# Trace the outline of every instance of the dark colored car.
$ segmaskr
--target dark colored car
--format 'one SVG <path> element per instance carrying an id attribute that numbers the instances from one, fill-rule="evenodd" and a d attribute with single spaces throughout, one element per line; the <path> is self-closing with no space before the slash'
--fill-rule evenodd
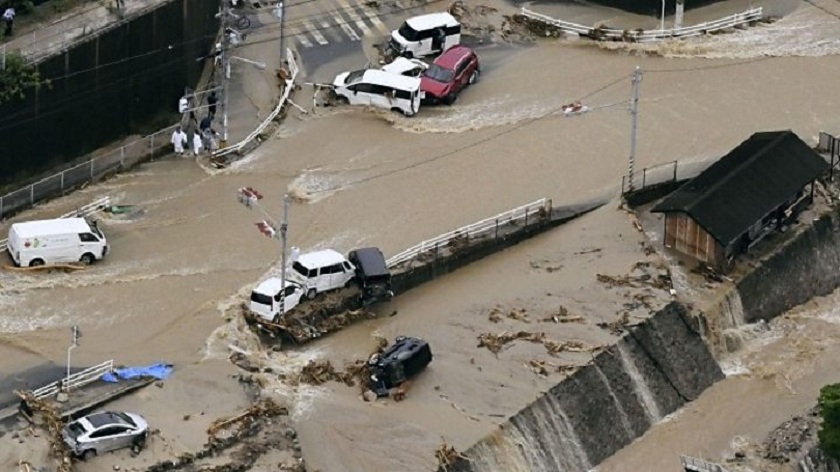
<path id="1" fill-rule="evenodd" d="M 369 366 L 371 387 L 379 397 L 388 396 L 388 389 L 396 387 L 423 370 L 432 360 L 432 352 L 427 342 L 419 338 L 399 336 L 395 339 L 395 343 L 379 355 L 373 355 L 368 362 Z"/>
<path id="2" fill-rule="evenodd" d="M 391 284 L 391 274 L 383 254 L 378 248 L 371 247 L 353 250 L 348 255 L 348 259 L 356 268 L 355 279 L 360 288 L 362 303 L 366 306 L 376 302 L 390 300 L 393 296 Z"/>
<path id="3" fill-rule="evenodd" d="M 456 100 L 458 94 L 467 86 L 476 82 L 480 73 L 479 59 L 472 49 L 459 45 L 449 49 L 437 58 L 421 76 L 421 89 L 425 94 L 424 102 L 432 104 L 443 103 L 450 105 Z"/>

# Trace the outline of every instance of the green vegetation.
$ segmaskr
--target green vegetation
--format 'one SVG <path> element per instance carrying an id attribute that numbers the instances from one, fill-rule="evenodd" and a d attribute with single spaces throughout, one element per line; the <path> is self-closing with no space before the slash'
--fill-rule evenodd
<path id="1" fill-rule="evenodd" d="M 36 89 L 44 85 L 49 86 L 49 82 L 42 79 L 39 72 L 34 67 L 27 65 L 25 59 L 18 54 L 7 54 L 4 58 L 0 58 L 0 104 L 1 104 L 17 99 L 24 99 L 26 96 L 26 91 L 30 89 Z M 4 64 L 6 68 L 2 68 Z"/>
<path id="2" fill-rule="evenodd" d="M 834 458 L 840 459 L 840 384 L 825 385 L 820 391 L 818 402 L 819 409 L 823 420 L 822 426 L 818 434 L 821 448 L 825 453 Z"/>

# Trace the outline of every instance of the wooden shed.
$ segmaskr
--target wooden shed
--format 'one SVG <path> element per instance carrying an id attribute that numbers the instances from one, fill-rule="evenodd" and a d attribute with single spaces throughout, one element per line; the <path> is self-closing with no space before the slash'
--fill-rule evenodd
<path id="1" fill-rule="evenodd" d="M 776 131 L 756 133 L 654 207 L 652 212 L 665 214 L 665 246 L 722 271 L 729 269 L 736 255 L 745 252 L 764 236 L 790 222 L 813 201 L 814 181 L 829 169 L 829 164 L 791 131 Z"/>

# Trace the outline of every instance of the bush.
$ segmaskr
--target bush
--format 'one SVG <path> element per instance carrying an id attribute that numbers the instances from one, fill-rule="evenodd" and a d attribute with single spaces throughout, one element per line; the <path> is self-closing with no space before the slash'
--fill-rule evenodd
<path id="1" fill-rule="evenodd" d="M 820 430 L 818 434 L 821 448 L 826 454 L 836 459 L 840 459 L 840 384 L 831 384 L 823 387 L 820 391 L 818 402 L 819 409 L 823 422 Z"/>
<path id="2" fill-rule="evenodd" d="M 36 89 L 43 85 L 49 85 L 48 81 L 44 81 L 37 70 L 33 67 L 27 65 L 25 59 L 18 54 L 5 54 L 5 69 L 0 70 L 0 104 L 17 99 L 24 99 L 26 91 L 30 89 Z M 1 57 L 0 61 L 4 61 Z"/>

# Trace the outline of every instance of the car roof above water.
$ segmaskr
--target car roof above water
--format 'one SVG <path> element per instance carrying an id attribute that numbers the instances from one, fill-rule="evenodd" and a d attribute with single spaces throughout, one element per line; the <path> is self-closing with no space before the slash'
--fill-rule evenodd
<path id="1" fill-rule="evenodd" d="M 346 260 L 344 256 L 336 251 L 331 249 L 323 250 L 301 254 L 298 258 L 298 262 L 305 267 L 310 268 L 322 267 L 341 263 Z"/>
<path id="2" fill-rule="evenodd" d="M 456 26 L 460 23 L 449 13 L 445 12 L 439 12 L 416 16 L 406 19 L 406 23 L 413 29 L 418 31 L 431 29 L 442 26 Z"/>
<path id="3" fill-rule="evenodd" d="M 10 229 L 20 238 L 27 238 L 66 234 L 73 233 L 83 233 L 90 232 L 90 227 L 87 221 L 83 218 L 64 218 L 60 219 L 44 220 L 22 222 L 13 224 Z"/>
<path id="4" fill-rule="evenodd" d="M 364 274 L 369 277 L 375 277 L 389 275 L 390 271 L 384 258 L 384 256 L 379 248 L 372 247 L 355 249 L 352 253 L 355 254 L 355 258 Z"/>
<path id="5" fill-rule="evenodd" d="M 261 282 L 253 291 L 257 293 L 269 295 L 273 295 L 281 291 L 282 285 L 282 278 L 272 277 Z M 292 286 L 290 285 L 298 286 L 298 285 L 288 280 L 286 282 L 286 286 Z"/>
<path id="6" fill-rule="evenodd" d="M 403 90 L 412 91 L 419 90 L 421 79 L 413 77 L 404 76 L 396 73 L 373 69 L 367 69 L 364 74 L 362 80 L 366 82 L 373 83 Z"/>
<path id="7" fill-rule="evenodd" d="M 463 58 L 474 54 L 473 50 L 463 45 L 456 45 L 446 51 L 437 58 L 433 63 L 437 65 L 449 69 L 454 69 Z"/>
<path id="8" fill-rule="evenodd" d="M 83 418 L 94 428 L 99 428 L 106 425 L 117 424 L 132 426 L 132 425 L 119 416 L 111 412 L 103 412 L 89 415 Z"/>

